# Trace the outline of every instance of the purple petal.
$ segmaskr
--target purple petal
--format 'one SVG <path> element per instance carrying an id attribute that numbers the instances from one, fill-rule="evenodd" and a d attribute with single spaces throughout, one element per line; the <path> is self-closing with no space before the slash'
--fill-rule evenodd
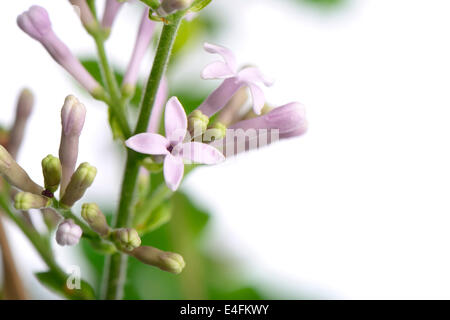
<path id="1" fill-rule="evenodd" d="M 187 130 L 187 117 L 184 108 L 176 97 L 172 97 L 166 104 L 165 113 L 165 128 L 166 136 L 170 143 L 174 146 L 180 143 L 184 138 L 186 134 Z"/>
<path id="2" fill-rule="evenodd" d="M 253 83 L 262 82 L 265 86 L 269 86 L 268 87 L 273 85 L 273 80 L 270 79 L 263 75 L 259 69 L 254 67 L 249 67 L 241 70 L 238 74 L 238 76 L 239 80 L 245 82 L 249 83 Z"/>
<path id="3" fill-rule="evenodd" d="M 253 108 L 254 112 L 258 115 L 261 113 L 262 108 L 263 108 L 265 103 L 265 99 L 263 91 L 257 85 L 250 83 L 248 85 L 252 96 L 253 102 Z"/>
<path id="4" fill-rule="evenodd" d="M 165 158 L 163 171 L 165 180 L 168 187 L 173 191 L 177 190 L 181 182 L 184 172 L 184 165 L 182 157 L 173 156 L 172 154 L 168 154 Z"/>
<path id="5" fill-rule="evenodd" d="M 161 119 L 162 113 L 164 106 L 167 101 L 168 93 L 168 83 L 167 78 L 164 77 L 161 82 L 156 97 L 154 105 L 152 109 L 147 132 L 157 133 L 159 130 Z"/>
<path id="6" fill-rule="evenodd" d="M 164 137 L 158 134 L 152 133 L 141 133 L 130 138 L 125 142 L 126 146 L 131 149 L 138 152 L 146 154 L 157 155 L 165 155 L 169 154 L 167 149 L 169 145 L 169 141 Z"/>
<path id="7" fill-rule="evenodd" d="M 229 78 L 234 76 L 235 74 L 226 63 L 220 61 L 216 61 L 208 65 L 204 68 L 202 72 L 201 77 L 206 80 L 211 79 L 224 79 Z"/>
<path id="8" fill-rule="evenodd" d="M 47 34 L 52 31 L 51 24 L 47 11 L 43 8 L 37 5 L 33 6 L 27 11 L 18 16 L 17 23 L 21 29 L 34 39 L 39 41 Z"/>
<path id="9" fill-rule="evenodd" d="M 221 55 L 230 69 L 235 73 L 237 72 L 237 63 L 234 55 L 232 51 L 227 48 L 220 46 L 208 43 L 204 43 L 204 50 L 210 53 L 217 54 Z"/>
<path id="10" fill-rule="evenodd" d="M 191 142 L 187 143 L 184 143 L 181 148 L 181 153 L 182 157 L 186 159 L 196 163 L 209 164 L 216 164 L 221 162 L 225 160 L 225 157 L 215 148 L 209 145 L 203 143 L 195 142 Z"/>

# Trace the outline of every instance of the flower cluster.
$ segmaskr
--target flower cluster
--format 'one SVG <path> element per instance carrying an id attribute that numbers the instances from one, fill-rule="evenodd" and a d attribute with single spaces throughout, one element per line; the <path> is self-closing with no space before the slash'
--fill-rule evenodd
<path id="1" fill-rule="evenodd" d="M 168 222 L 171 214 L 156 214 L 179 188 L 185 173 L 196 166 L 185 169 L 185 165 L 198 164 L 215 165 L 238 153 L 259 148 L 283 139 L 299 136 L 306 132 L 307 125 L 304 107 L 295 101 L 273 109 L 267 104 L 263 89 L 274 83 L 254 66 L 240 67 L 232 51 L 222 46 L 204 43 L 204 51 L 222 58 L 207 65 L 200 74 L 204 80 L 221 80 L 220 85 L 189 114 L 176 96 L 169 97 L 169 77 L 165 74 L 177 30 L 182 20 L 196 14 L 211 1 L 205 0 L 140 0 L 145 4 L 131 57 L 120 84 L 108 60 L 104 44 L 112 34 L 114 22 L 125 1 L 106 0 L 102 18 L 98 19 L 91 2 L 84 0 L 69 0 L 79 15 L 81 24 L 94 40 L 98 53 L 102 77 L 101 81 L 92 75 L 53 30 L 49 15 L 44 8 L 35 5 L 17 17 L 17 24 L 23 31 L 42 45 L 56 62 L 60 65 L 94 98 L 104 102 L 108 106 L 110 126 L 114 135 L 128 155 L 117 213 L 110 224 L 97 203 L 82 203 L 80 216 L 74 212 L 97 175 L 97 168 L 86 162 L 78 163 L 79 143 L 88 109 L 73 95 L 67 96 L 61 110 L 61 136 L 58 156 L 48 155 L 42 160 L 43 185 L 36 183 L 16 161 L 25 130 L 34 102 L 33 96 L 29 90 L 23 90 L 18 100 L 15 122 L 11 129 L 0 131 L 0 173 L 7 183 L 2 183 L 1 194 L 7 196 L 7 201 L 0 197 L 0 206 L 20 225 L 19 215 L 28 216 L 30 209 L 41 213 L 50 231 L 56 230 L 56 242 L 62 246 L 74 246 L 84 237 L 109 259 L 111 278 L 111 291 L 116 287 L 114 283 L 122 278 L 122 254 L 133 257 L 144 263 L 172 273 L 180 273 L 185 266 L 184 258 L 176 253 L 168 252 L 142 244 L 141 236 Z M 152 68 L 141 101 L 137 123 L 134 130 L 130 127 L 129 105 L 139 86 L 138 74 L 159 22 L 164 24 Z M 150 174 L 160 175 L 156 187 L 144 179 Z M 35 243 L 37 249 L 47 248 L 47 243 Z M 159 128 L 163 118 L 165 135 Z M 54 268 L 56 263 L 46 261 L 49 267 Z M 40 242 L 42 237 L 32 237 L 33 241 Z M 27 227 L 22 227 L 29 234 Z"/>

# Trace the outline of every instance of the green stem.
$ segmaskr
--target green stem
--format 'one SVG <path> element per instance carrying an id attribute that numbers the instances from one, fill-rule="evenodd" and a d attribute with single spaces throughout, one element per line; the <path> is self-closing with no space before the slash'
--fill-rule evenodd
<path id="1" fill-rule="evenodd" d="M 112 69 L 110 65 L 106 54 L 103 37 L 100 35 L 94 35 L 94 39 L 96 44 L 103 78 L 105 82 L 111 97 L 110 106 L 111 110 L 121 129 L 123 134 L 127 139 L 131 134 L 131 130 L 127 120 L 127 117 L 122 102 L 120 91 Z"/>
<path id="2" fill-rule="evenodd" d="M 40 236 L 37 232 L 31 229 L 25 224 L 23 220 L 16 216 L 10 207 L 9 203 L 7 199 L 5 199 L 5 195 L 0 195 L 0 205 L 4 211 L 15 223 L 27 237 L 31 243 L 35 248 L 43 260 L 47 265 L 52 272 L 56 274 L 60 277 L 66 277 L 65 273 L 62 269 L 56 262 L 46 240 Z"/>
<path id="3" fill-rule="evenodd" d="M 158 45 L 158 47 L 142 101 L 140 112 L 134 134 L 145 132 L 147 128 L 152 107 L 155 101 L 156 95 L 161 81 L 168 64 L 173 45 L 175 41 L 177 32 L 183 16 L 185 12 L 178 12 L 174 17 L 170 24 L 164 25 Z M 132 221 L 132 211 L 133 198 L 137 182 L 139 167 L 139 155 L 135 152 L 129 149 L 123 180 L 118 213 L 113 226 L 117 228 L 130 226 Z M 123 295 L 124 282 L 126 275 L 127 259 L 126 255 L 117 253 L 106 257 L 105 272 L 105 286 L 103 292 L 103 298 L 108 299 L 121 299 Z"/>

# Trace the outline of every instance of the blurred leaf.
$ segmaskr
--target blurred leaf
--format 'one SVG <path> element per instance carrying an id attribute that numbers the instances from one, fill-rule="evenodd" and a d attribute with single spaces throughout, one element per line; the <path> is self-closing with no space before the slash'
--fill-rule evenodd
<path id="1" fill-rule="evenodd" d="M 313 5 L 324 8 L 333 8 L 338 7 L 348 1 L 346 0 L 294 0 L 297 2 L 303 4 L 308 4 Z"/>
<path id="2" fill-rule="evenodd" d="M 190 9 L 190 11 L 194 12 L 198 12 L 205 8 L 208 4 L 210 4 L 212 0 L 195 0 L 193 4 Z"/>
<path id="3" fill-rule="evenodd" d="M 49 289 L 65 298 L 72 300 L 91 300 L 95 299 L 95 295 L 94 291 L 90 285 L 86 281 L 82 280 L 80 284 L 80 289 L 69 289 L 67 286 L 67 278 L 58 274 L 49 271 L 35 274 L 40 283 Z"/>
<path id="4" fill-rule="evenodd" d="M 137 227 L 137 229 L 140 233 L 145 234 L 153 231 L 157 229 L 170 221 L 172 214 L 172 209 L 170 205 L 168 204 L 162 204 L 152 212 L 149 218 L 143 225 Z"/>
<path id="5" fill-rule="evenodd" d="M 209 93 L 210 92 L 200 92 L 197 90 L 189 90 L 189 88 L 185 88 L 174 90 L 176 91 L 170 92 L 170 96 L 174 96 L 178 97 L 186 112 L 186 115 L 190 113 L 194 110 L 208 97 Z"/>

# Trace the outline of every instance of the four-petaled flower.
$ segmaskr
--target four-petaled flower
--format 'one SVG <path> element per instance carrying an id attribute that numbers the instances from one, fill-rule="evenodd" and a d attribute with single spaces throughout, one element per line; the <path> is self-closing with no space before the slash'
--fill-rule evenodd
<path id="1" fill-rule="evenodd" d="M 184 160 L 205 164 L 215 164 L 225 160 L 224 156 L 214 147 L 198 142 L 190 142 L 190 139 L 184 139 L 189 136 L 187 129 L 187 117 L 184 108 L 176 97 L 172 97 L 166 104 L 165 113 L 165 127 L 166 137 L 155 133 L 143 133 L 135 135 L 126 141 L 126 146 L 138 152 L 146 154 L 164 156 L 164 162 L 163 171 L 165 180 L 168 187 L 174 191 L 178 188 L 184 173 Z"/>
<path id="2" fill-rule="evenodd" d="M 258 83 L 262 83 L 266 86 L 271 86 L 273 82 L 263 75 L 257 67 L 245 67 L 240 70 L 238 70 L 236 59 L 232 51 L 224 47 L 207 43 L 205 43 L 204 48 L 207 52 L 221 55 L 225 61 L 216 61 L 206 66 L 202 72 L 202 79 L 227 79 L 228 85 L 232 87 L 233 83 L 235 87 L 247 86 L 251 93 L 253 101 L 253 109 L 255 113 L 259 115 L 265 103 L 265 99 L 264 94 Z"/>

